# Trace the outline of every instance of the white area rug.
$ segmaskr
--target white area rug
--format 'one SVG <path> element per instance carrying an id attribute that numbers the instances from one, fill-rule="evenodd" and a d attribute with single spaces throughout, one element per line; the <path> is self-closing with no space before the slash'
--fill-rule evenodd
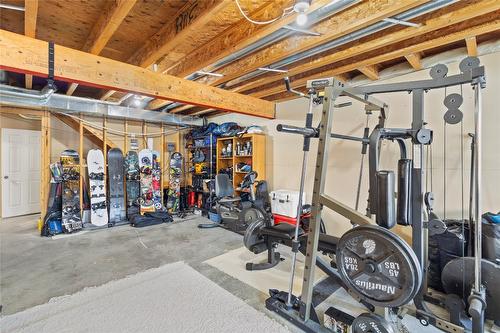
<path id="1" fill-rule="evenodd" d="M 258 255 L 253 254 L 244 247 L 233 250 L 204 262 L 241 281 L 261 291 L 267 295 L 270 288 L 287 291 L 291 267 L 291 250 L 287 247 L 279 246 L 278 251 L 285 260 L 273 268 L 261 271 L 246 271 L 245 266 L 247 262 L 265 262 L 267 259 L 267 251 Z M 355 300 L 343 289 L 339 288 L 323 302 L 316 309 L 321 318 L 323 313 L 331 306 L 335 307 L 354 316 L 368 311 Z M 418 320 L 411 316 L 405 316 L 403 323 L 410 332 L 429 333 L 438 333 L 441 331 L 431 326 L 425 327 L 419 324 Z M 294 281 L 294 295 L 299 296 L 301 291 L 304 263 L 304 255 L 298 254 L 297 268 Z M 317 268 L 315 272 L 315 277 L 316 283 L 327 276 Z M 329 260 L 325 256 L 324 260 Z"/>
<path id="2" fill-rule="evenodd" d="M 108 333 L 119 332 L 240 332 L 290 332 L 286 328 L 236 297 L 182 262 L 178 262 L 136 274 L 120 280 L 110 282 L 99 287 L 87 288 L 73 295 L 55 298 L 47 303 L 0 319 L 1 332 L 51 332 L 104 332 Z"/>
<path id="3" fill-rule="evenodd" d="M 283 246 L 279 246 L 278 251 L 285 260 L 281 262 L 273 268 L 259 271 L 247 271 L 245 267 L 247 262 L 259 263 L 267 261 L 267 251 L 257 255 L 254 254 L 244 247 L 229 251 L 219 256 L 210 259 L 204 262 L 243 282 L 267 294 L 270 288 L 281 290 L 288 290 L 291 266 L 291 250 Z M 297 257 L 297 267 L 294 279 L 294 294 L 298 295 L 301 291 L 304 265 L 304 256 L 300 254 Z M 316 282 L 326 276 L 321 270 L 316 268 L 315 275 Z"/>

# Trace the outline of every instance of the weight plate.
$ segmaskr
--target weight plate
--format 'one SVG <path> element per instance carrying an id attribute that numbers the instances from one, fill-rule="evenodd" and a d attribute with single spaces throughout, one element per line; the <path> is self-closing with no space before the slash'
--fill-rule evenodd
<path id="1" fill-rule="evenodd" d="M 384 318 L 380 316 L 373 313 L 363 313 L 356 318 L 355 318 L 353 322 L 351 327 L 353 333 L 370 333 L 374 332 L 381 333 L 396 333 L 396 331 L 391 323 Z"/>
<path id="2" fill-rule="evenodd" d="M 263 237 L 260 234 L 260 229 L 265 226 L 264 223 L 264 219 L 259 219 L 255 220 L 249 225 L 245 231 L 244 238 L 244 244 L 247 249 L 251 251 L 253 251 L 253 247 L 257 244 L 263 241 Z"/>
<path id="3" fill-rule="evenodd" d="M 458 109 L 450 109 L 444 114 L 443 118 L 446 123 L 451 124 L 457 124 L 461 122 L 463 118 L 463 113 Z"/>
<path id="4" fill-rule="evenodd" d="M 472 257 L 456 258 L 447 263 L 443 269 L 441 277 L 444 290 L 448 294 L 455 294 L 467 301 L 474 283 L 474 275 L 475 259 Z M 481 259 L 481 281 L 486 290 L 486 301 L 487 305 L 485 315 L 487 319 L 496 320 L 500 320 L 500 311 L 497 310 L 500 308 L 500 266 L 486 259 Z"/>
<path id="5" fill-rule="evenodd" d="M 376 306 L 389 307 L 398 307 L 410 302 L 419 290 L 422 279 L 422 272 L 417 258 L 411 247 L 398 236 L 386 229 L 379 226 L 371 225 L 369 226 L 359 226 L 346 232 L 339 241 L 337 248 L 336 260 L 341 277 L 351 293 L 363 300 Z"/>
<path id="6" fill-rule="evenodd" d="M 447 108 L 452 109 L 457 109 L 461 106 L 463 102 L 463 98 L 460 94 L 456 93 L 452 93 L 452 94 L 447 95 L 444 100 L 444 104 Z"/>
<path id="7" fill-rule="evenodd" d="M 476 57 L 466 57 L 460 62 L 459 67 L 461 72 L 464 73 L 467 71 L 479 66 L 480 64 L 480 60 Z"/>
<path id="8" fill-rule="evenodd" d="M 448 69 L 446 65 L 442 64 L 437 64 L 431 68 L 430 75 L 433 79 L 439 79 L 443 78 L 447 75 L 448 71 Z"/>

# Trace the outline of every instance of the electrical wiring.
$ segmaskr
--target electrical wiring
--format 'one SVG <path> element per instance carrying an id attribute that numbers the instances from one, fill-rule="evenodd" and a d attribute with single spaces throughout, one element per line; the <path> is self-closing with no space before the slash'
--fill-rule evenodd
<path id="1" fill-rule="evenodd" d="M 245 19 L 254 24 L 260 25 L 264 25 L 269 24 L 275 22 L 280 19 L 293 13 L 293 7 L 289 7 L 284 9 L 281 16 L 278 17 L 267 21 L 257 21 L 253 20 L 248 16 L 246 15 L 239 2 L 239 0 L 235 0 L 237 6 L 239 10 Z"/>

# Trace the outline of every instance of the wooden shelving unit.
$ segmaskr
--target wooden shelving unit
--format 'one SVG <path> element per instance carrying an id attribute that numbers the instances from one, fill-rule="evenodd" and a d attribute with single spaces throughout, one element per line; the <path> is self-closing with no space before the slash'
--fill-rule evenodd
<path id="1" fill-rule="evenodd" d="M 240 137 L 234 137 L 218 138 L 216 152 L 217 156 L 216 165 L 217 174 L 221 169 L 233 166 L 232 176 L 234 189 L 238 192 L 239 185 L 247 173 L 236 170 L 236 165 L 241 162 L 252 165 L 252 171 L 257 171 L 259 180 L 266 180 L 266 136 L 263 134 L 246 134 Z M 252 154 L 248 155 L 236 155 L 237 144 L 245 145 L 247 142 L 251 142 L 252 146 Z M 228 145 L 230 142 L 232 146 L 232 157 L 226 157 L 222 156 L 222 149 Z"/>

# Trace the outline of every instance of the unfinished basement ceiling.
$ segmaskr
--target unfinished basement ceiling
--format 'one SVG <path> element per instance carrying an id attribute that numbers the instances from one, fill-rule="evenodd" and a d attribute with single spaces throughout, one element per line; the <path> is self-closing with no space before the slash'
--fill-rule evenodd
<path id="1" fill-rule="evenodd" d="M 313 0 L 309 12 L 309 31 L 318 32 L 319 36 L 287 30 L 286 25 L 296 25 L 294 15 L 287 15 L 269 24 L 257 25 L 246 20 L 240 12 L 235 0 L 136 0 L 118 1 L 96 0 L 91 1 L 79 0 L 63 1 L 39 0 L 36 16 L 32 13 L 0 8 L 0 28 L 23 35 L 26 18 L 36 21 L 36 38 L 169 74 L 268 100 L 277 101 L 288 99 L 282 80 L 285 75 L 289 75 L 297 88 L 301 89 L 307 79 L 322 76 L 336 76 L 344 81 L 362 74 L 375 81 L 380 71 L 388 67 L 404 63 L 410 68 L 418 69 L 419 61 L 428 56 L 467 46 L 469 55 L 474 55 L 478 45 L 500 39 L 500 2 L 495 0 L 437 0 L 433 1 L 425 0 Z M 239 0 L 242 10 L 255 21 L 267 21 L 279 17 L 294 4 L 295 0 Z M 177 114 L 214 114 L 218 111 L 160 100 L 153 100 L 148 104 L 150 109 Z M 117 100 L 127 93 L 73 85 L 62 85 L 59 92 L 80 96 Z M 385 22 L 385 18 L 401 18 L 419 26 L 415 27 Z M 24 88 L 25 83 L 22 75 L 12 75 L 9 83 Z M 261 72 L 258 67 L 268 67 L 288 70 L 288 73 Z M 1 0 L 2 4 L 24 7 L 24 0 Z M 193 74 L 200 70 L 208 70 L 224 75 L 220 77 Z M 32 84 L 35 89 L 42 80 L 35 78 Z"/>

